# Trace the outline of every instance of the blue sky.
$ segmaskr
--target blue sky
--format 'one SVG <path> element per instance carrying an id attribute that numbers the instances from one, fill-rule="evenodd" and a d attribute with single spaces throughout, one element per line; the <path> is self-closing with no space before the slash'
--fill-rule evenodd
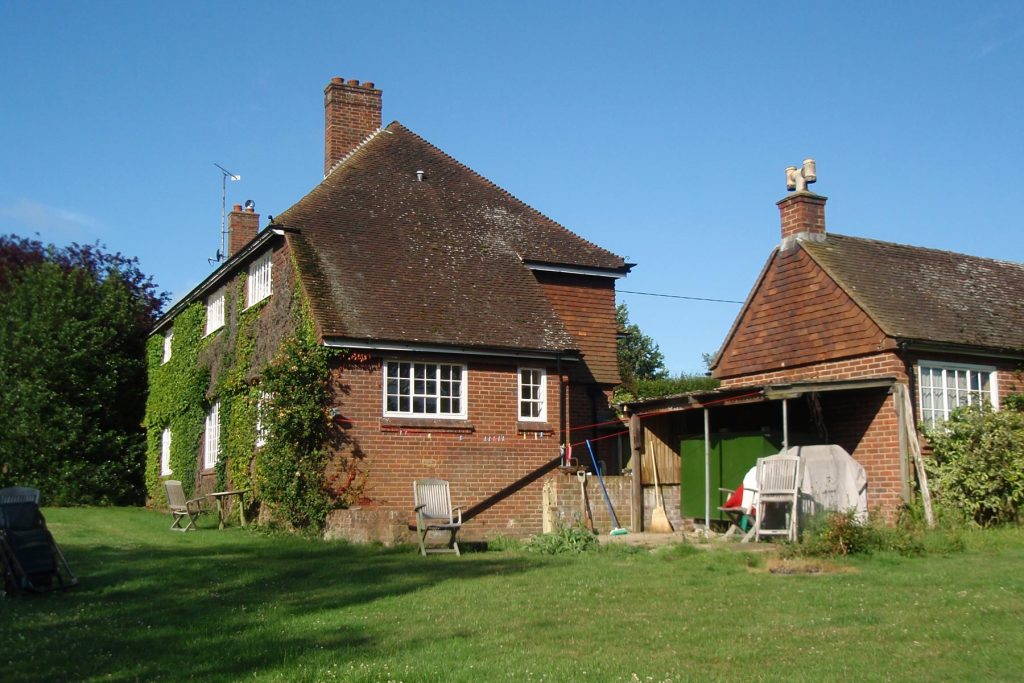
<path id="1" fill-rule="evenodd" d="M 228 185 L 228 205 L 253 199 L 262 216 L 281 213 L 322 179 L 323 88 L 332 76 L 374 81 L 384 92 L 384 120 L 400 122 L 570 229 L 639 264 L 618 289 L 730 300 L 744 299 L 780 233 L 776 201 L 785 195 L 784 167 L 817 158 L 819 182 L 810 189 L 830 197 L 825 213 L 829 231 L 1024 262 L 1024 2 L 791 3 L 601 2 L 412 2 L 364 3 L 118 2 L 68 3 L 0 1 L 0 230 L 60 243 L 98 241 L 137 258 L 162 289 L 180 297 L 206 276 L 219 242 L 222 165 L 243 178 Z M 702 371 L 701 353 L 716 351 L 740 306 L 620 293 L 634 320 L 661 346 L 671 371 Z"/>

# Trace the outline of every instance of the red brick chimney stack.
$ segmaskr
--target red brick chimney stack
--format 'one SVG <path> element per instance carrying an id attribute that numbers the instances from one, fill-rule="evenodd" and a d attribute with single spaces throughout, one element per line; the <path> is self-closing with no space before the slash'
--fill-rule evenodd
<path id="1" fill-rule="evenodd" d="M 324 172 L 325 176 L 331 171 L 335 164 L 347 155 L 372 133 L 382 126 L 382 91 L 375 88 L 373 82 L 346 81 L 339 77 L 334 77 L 325 89 L 325 145 Z"/>
<path id="2" fill-rule="evenodd" d="M 255 213 L 253 206 L 244 208 L 236 203 L 228 217 L 228 244 L 226 257 L 230 257 L 239 251 L 255 237 L 259 229 L 259 214 Z"/>
<path id="3" fill-rule="evenodd" d="M 825 214 L 824 210 L 827 197 L 805 191 L 792 193 L 776 203 L 781 213 L 781 233 L 783 241 L 798 235 L 825 235 Z"/>

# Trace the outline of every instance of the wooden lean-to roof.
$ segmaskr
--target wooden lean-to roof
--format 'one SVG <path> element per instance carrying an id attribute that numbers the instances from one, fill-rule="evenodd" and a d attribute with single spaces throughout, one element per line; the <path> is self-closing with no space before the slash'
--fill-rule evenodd
<path id="1" fill-rule="evenodd" d="M 622 258 L 585 240 L 530 207 L 394 121 L 366 141 L 330 172 L 318 186 L 274 221 L 289 231 L 301 278 L 319 328 L 325 339 L 552 353 L 576 350 L 575 344 L 525 262 L 551 264 L 623 275 L 628 269 Z"/>

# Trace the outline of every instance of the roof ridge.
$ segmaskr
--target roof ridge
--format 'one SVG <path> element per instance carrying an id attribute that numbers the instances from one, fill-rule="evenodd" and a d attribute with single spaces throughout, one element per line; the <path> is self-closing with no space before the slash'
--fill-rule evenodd
<path id="1" fill-rule="evenodd" d="M 461 167 L 491 188 L 522 205 L 530 211 L 568 233 L 593 248 L 620 259 L 625 263 L 625 259 L 619 255 L 583 237 L 542 212 L 469 166 L 460 161 L 396 120 L 387 126 L 389 129 L 392 125 L 396 125 L 447 159 Z"/>
<path id="2" fill-rule="evenodd" d="M 901 247 L 920 251 L 924 251 L 941 254 L 949 254 L 957 256 L 993 262 L 1020 268 L 1024 268 L 1024 263 L 964 253 L 951 250 L 903 243 L 858 236 L 845 235 L 838 233 L 826 233 L 826 242 L 828 237 L 839 237 L 839 238 L 892 246 Z M 806 245 L 807 242 L 800 243 Z"/>
<path id="3" fill-rule="evenodd" d="M 336 169 L 347 161 L 380 133 L 385 129 L 383 127 L 379 127 L 371 132 L 365 137 L 351 150 L 336 161 L 327 172 L 324 176 L 324 180 L 333 173 Z"/>

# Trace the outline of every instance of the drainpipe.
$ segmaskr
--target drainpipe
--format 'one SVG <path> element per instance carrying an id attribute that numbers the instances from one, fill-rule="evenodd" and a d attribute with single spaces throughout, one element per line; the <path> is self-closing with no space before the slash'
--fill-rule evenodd
<path id="1" fill-rule="evenodd" d="M 567 414 L 566 405 L 566 388 L 564 379 L 562 373 L 562 363 L 561 354 L 556 354 L 556 371 L 558 376 L 559 386 L 559 439 L 561 448 L 563 453 L 567 447 L 566 438 L 566 418 Z"/>

